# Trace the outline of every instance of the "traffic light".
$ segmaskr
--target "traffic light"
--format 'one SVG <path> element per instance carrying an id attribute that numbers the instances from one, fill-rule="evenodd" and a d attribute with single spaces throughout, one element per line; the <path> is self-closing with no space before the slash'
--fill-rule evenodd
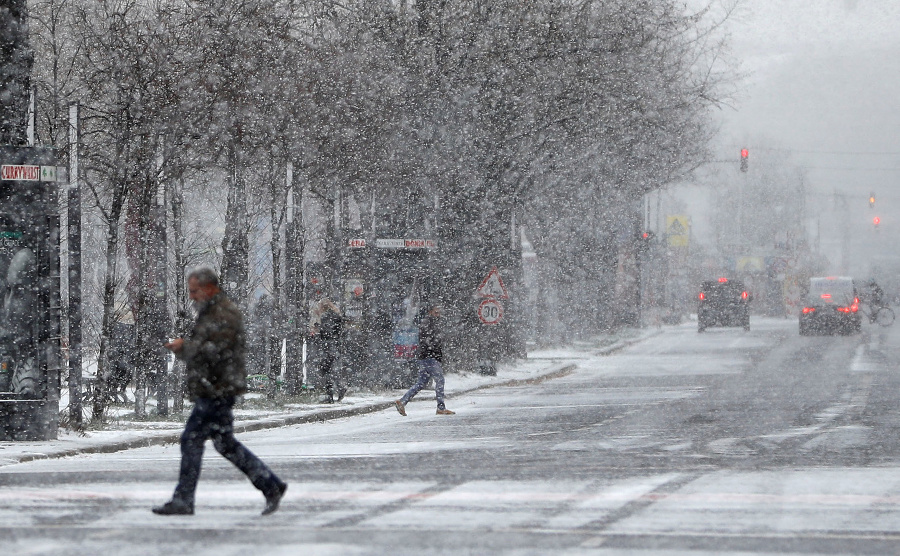
<path id="1" fill-rule="evenodd" d="M 747 172 L 748 168 L 748 164 L 749 150 L 745 148 L 741 150 L 741 157 L 740 170 L 743 172 Z"/>
<path id="2" fill-rule="evenodd" d="M 877 216 L 876 215 L 873 219 L 873 224 L 875 229 L 877 230 L 879 226 L 880 222 L 880 218 Z"/>
<path id="3" fill-rule="evenodd" d="M 649 249 L 654 238 L 654 232 L 648 230 L 641 233 L 638 238 L 638 252 L 642 253 L 646 253 Z"/>
<path id="4" fill-rule="evenodd" d="M 869 201 L 870 208 L 874 208 L 875 206 L 875 196 L 874 192 L 870 194 Z"/>

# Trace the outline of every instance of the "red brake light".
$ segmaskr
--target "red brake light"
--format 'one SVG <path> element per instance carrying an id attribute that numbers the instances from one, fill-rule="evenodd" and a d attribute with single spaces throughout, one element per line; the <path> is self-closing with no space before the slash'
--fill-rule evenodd
<path id="1" fill-rule="evenodd" d="M 700 292 L 698 297 L 700 301 L 706 300 L 705 299 L 705 294 L 704 292 Z"/>
<path id="2" fill-rule="evenodd" d="M 821 293 L 821 298 L 824 299 L 828 301 L 830 301 L 832 296 L 828 293 L 823 293 L 822 295 Z"/>
<path id="3" fill-rule="evenodd" d="M 741 294 L 741 298 L 746 301 L 749 297 L 749 295 L 747 291 L 743 291 Z"/>
<path id="4" fill-rule="evenodd" d="M 815 312 L 816 309 L 813 307 L 804 307 L 802 310 L 803 314 L 807 314 Z"/>
<path id="5" fill-rule="evenodd" d="M 718 280 L 719 283 L 724 283 L 728 282 L 728 279 L 724 277 L 720 277 Z"/>

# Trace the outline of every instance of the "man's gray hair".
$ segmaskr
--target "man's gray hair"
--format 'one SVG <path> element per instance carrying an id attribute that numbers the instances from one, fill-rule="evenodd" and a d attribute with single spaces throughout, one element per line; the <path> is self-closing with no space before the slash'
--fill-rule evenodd
<path id="1" fill-rule="evenodd" d="M 219 278 L 215 271 L 209 268 L 200 268 L 192 271 L 188 276 L 188 280 L 195 279 L 200 286 L 212 285 L 218 287 L 219 283 Z"/>

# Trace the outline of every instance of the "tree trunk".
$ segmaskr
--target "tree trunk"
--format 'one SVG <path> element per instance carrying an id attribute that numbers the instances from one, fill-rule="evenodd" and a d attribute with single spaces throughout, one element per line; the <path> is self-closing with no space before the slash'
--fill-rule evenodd
<path id="1" fill-rule="evenodd" d="M 107 224 L 106 266 L 103 289 L 103 310 L 97 371 L 93 394 L 92 422 L 102 424 L 108 400 L 107 393 L 108 389 L 106 383 L 109 365 L 108 356 L 110 340 L 112 336 L 115 322 L 115 302 L 116 280 L 117 254 L 119 238 L 118 223 L 119 211 L 113 211 Z"/>
<path id="2" fill-rule="evenodd" d="M 271 325 L 268 330 L 267 346 L 269 355 L 267 372 L 268 382 L 266 393 L 268 399 L 275 399 L 277 391 L 277 380 L 281 372 L 281 348 L 285 330 L 285 303 L 284 286 L 281 270 L 283 253 L 281 239 L 281 229 L 287 213 L 286 191 L 281 185 L 278 175 L 274 168 L 270 168 L 270 197 L 271 201 L 270 210 L 271 234 L 270 246 L 272 257 L 272 273 L 273 277 L 272 296 L 274 302 L 272 310 Z"/>
<path id="3" fill-rule="evenodd" d="M 145 418 L 148 389 L 165 381 L 166 361 L 163 345 L 168 327 L 168 316 L 166 306 L 165 265 L 165 251 L 163 234 L 165 227 L 165 209 L 158 196 L 159 184 L 153 175 L 143 175 L 134 184 L 129 210 L 128 227 L 128 250 L 131 274 L 129 286 L 135 320 L 136 334 L 136 356 L 140 364 L 135 367 L 135 415 L 139 418 Z M 166 415 L 168 408 L 167 395 L 163 389 L 163 399 L 157 399 L 159 414 Z"/>
<path id="4" fill-rule="evenodd" d="M 306 329 L 305 306 L 302 299 L 303 283 L 304 233 L 302 211 L 302 190 L 294 186 L 292 168 L 289 167 L 288 178 L 289 202 L 285 242 L 285 270 L 286 344 L 285 393 L 290 396 L 298 394 L 302 385 L 302 352 Z"/>
<path id="5" fill-rule="evenodd" d="M 249 259 L 249 245 L 247 225 L 247 216 L 246 193 L 238 147 L 232 145 L 229 157 L 228 170 L 229 175 L 225 233 L 222 242 L 222 254 L 221 287 L 241 309 L 246 315 L 247 303 L 247 292 L 249 273 L 248 263 Z"/>
<path id="6" fill-rule="evenodd" d="M 175 293 L 175 304 L 176 318 L 174 335 L 181 338 L 188 332 L 189 322 L 186 304 L 187 298 L 185 288 L 186 265 L 185 240 L 183 229 L 184 210 L 183 183 L 179 182 L 174 186 L 172 195 L 173 238 Z M 172 378 L 173 388 L 172 396 L 173 400 L 173 411 L 180 413 L 184 410 L 184 364 L 180 359 L 176 359 L 173 368 L 173 374 Z"/>

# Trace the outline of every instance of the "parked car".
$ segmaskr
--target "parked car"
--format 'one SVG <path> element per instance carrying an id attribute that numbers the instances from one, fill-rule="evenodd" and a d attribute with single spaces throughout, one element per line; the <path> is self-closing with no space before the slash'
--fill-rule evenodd
<path id="1" fill-rule="evenodd" d="M 725 277 L 721 277 L 716 280 L 702 282 L 698 298 L 699 302 L 698 311 L 698 331 L 702 332 L 707 328 L 713 326 L 741 326 L 746 330 L 750 330 L 749 304 L 752 298 L 741 280 L 733 280 Z"/>
<path id="2" fill-rule="evenodd" d="M 849 335 L 861 332 L 861 315 L 859 311 L 859 294 L 853 279 L 849 277 L 812 277 L 810 281 L 804 305 L 799 316 L 799 331 L 801 335 L 813 335 L 836 334 Z"/>

